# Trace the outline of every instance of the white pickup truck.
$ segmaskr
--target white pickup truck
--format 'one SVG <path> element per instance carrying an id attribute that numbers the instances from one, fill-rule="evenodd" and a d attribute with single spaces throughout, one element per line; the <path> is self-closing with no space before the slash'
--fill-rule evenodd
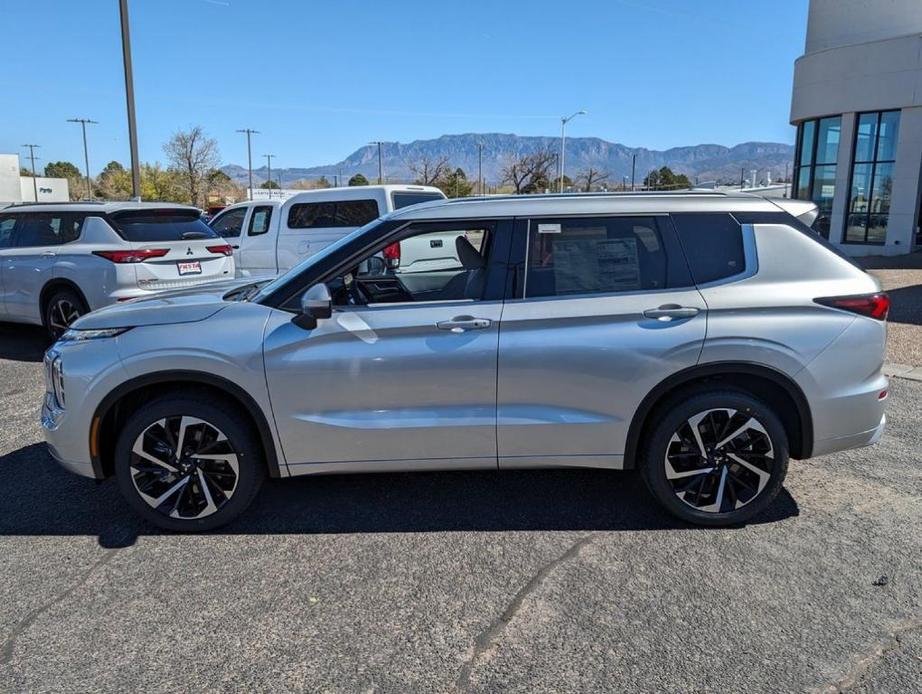
<path id="1" fill-rule="evenodd" d="M 322 189 L 299 193 L 284 200 L 257 200 L 240 203 L 225 208 L 210 221 L 211 228 L 232 246 L 238 277 L 255 277 L 272 276 L 283 272 L 359 227 L 392 211 L 411 205 L 446 198 L 440 189 L 434 187 L 411 185 L 380 185 Z M 458 262 L 452 239 L 432 247 L 406 242 L 385 250 L 384 256 L 391 267 L 419 265 L 420 269 L 454 265 Z"/>

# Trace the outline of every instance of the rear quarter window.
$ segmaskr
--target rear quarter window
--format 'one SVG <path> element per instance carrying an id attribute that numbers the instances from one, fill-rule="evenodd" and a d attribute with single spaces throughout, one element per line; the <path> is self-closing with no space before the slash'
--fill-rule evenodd
<path id="1" fill-rule="evenodd" d="M 745 257 L 741 225 L 730 213 L 678 213 L 672 215 L 677 234 L 682 245 L 695 283 L 700 285 L 738 275 L 745 271 Z"/>
<path id="2" fill-rule="evenodd" d="M 116 230 L 126 241 L 139 243 L 192 240 L 218 238 L 217 234 L 201 218 L 197 210 L 147 209 L 117 212 L 109 215 L 108 219 Z"/>
<path id="3" fill-rule="evenodd" d="M 293 204 L 289 210 L 287 224 L 288 228 L 294 229 L 360 227 L 372 221 L 380 216 L 377 201 L 372 199 L 362 200 L 333 201 Z"/>
<path id="4" fill-rule="evenodd" d="M 392 195 L 393 208 L 396 210 L 409 206 L 425 202 L 445 199 L 442 195 L 435 193 L 395 192 Z"/>

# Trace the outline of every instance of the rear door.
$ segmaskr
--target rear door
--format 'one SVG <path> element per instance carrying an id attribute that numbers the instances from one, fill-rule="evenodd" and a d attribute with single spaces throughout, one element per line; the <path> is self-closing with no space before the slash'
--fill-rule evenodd
<path id="1" fill-rule="evenodd" d="M 0 214 L 0 317 L 6 318 L 8 315 L 6 307 L 6 293 L 7 289 L 4 283 L 3 270 L 8 250 L 11 246 L 13 242 L 13 231 L 16 225 L 17 215 L 9 214 L 4 215 Z"/>
<path id="2" fill-rule="evenodd" d="M 129 244 L 132 250 L 146 254 L 144 262 L 133 263 L 139 288 L 150 290 L 165 290 L 187 287 L 209 282 L 234 278 L 233 247 L 200 219 L 198 211 L 172 208 L 146 209 L 126 210 L 110 214 L 109 219 L 118 232 Z"/>
<path id="3" fill-rule="evenodd" d="M 518 221 L 514 250 L 516 282 L 515 297 L 505 303 L 499 341 L 498 370 L 498 452 L 501 467 L 548 465 L 622 467 L 627 430 L 640 401 L 669 374 L 697 364 L 705 339 L 706 305 L 694 285 L 668 216 L 629 216 L 538 218 Z"/>

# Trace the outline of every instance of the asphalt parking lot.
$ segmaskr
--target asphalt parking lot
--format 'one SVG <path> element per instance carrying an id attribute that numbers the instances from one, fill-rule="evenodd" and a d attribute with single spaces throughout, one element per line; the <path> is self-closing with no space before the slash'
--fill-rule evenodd
<path id="1" fill-rule="evenodd" d="M 594 471 L 411 474 L 270 481 L 246 515 L 223 532 L 201 536 L 168 536 L 134 519 L 111 482 L 99 485 L 57 469 L 42 445 L 36 414 L 42 388 L 40 335 L 33 330 L 0 325 L 0 691 L 374 691 L 397 692 L 498 691 L 922 691 L 922 382 L 893 381 L 888 429 L 879 446 L 792 465 L 786 487 L 769 513 L 743 528 L 709 530 L 683 526 L 656 508 L 635 475 Z"/>

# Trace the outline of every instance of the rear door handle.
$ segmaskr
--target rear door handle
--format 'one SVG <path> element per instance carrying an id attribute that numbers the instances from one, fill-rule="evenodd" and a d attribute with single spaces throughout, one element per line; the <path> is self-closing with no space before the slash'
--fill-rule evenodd
<path id="1" fill-rule="evenodd" d="M 42 253 L 43 258 L 44 257 L 53 257 L 57 254 L 53 251 L 46 251 Z"/>
<path id="2" fill-rule="evenodd" d="M 643 314 L 645 317 L 662 321 L 669 321 L 677 319 L 682 319 L 694 317 L 699 313 L 699 309 L 692 307 L 685 307 L 674 304 L 666 304 L 653 309 L 644 310 Z"/>
<path id="3" fill-rule="evenodd" d="M 469 330 L 475 330 L 488 328 L 491 324 L 491 320 L 483 318 L 477 318 L 469 316 L 458 316 L 450 320 L 442 321 L 436 323 L 437 328 L 455 333 L 463 333 Z"/>

